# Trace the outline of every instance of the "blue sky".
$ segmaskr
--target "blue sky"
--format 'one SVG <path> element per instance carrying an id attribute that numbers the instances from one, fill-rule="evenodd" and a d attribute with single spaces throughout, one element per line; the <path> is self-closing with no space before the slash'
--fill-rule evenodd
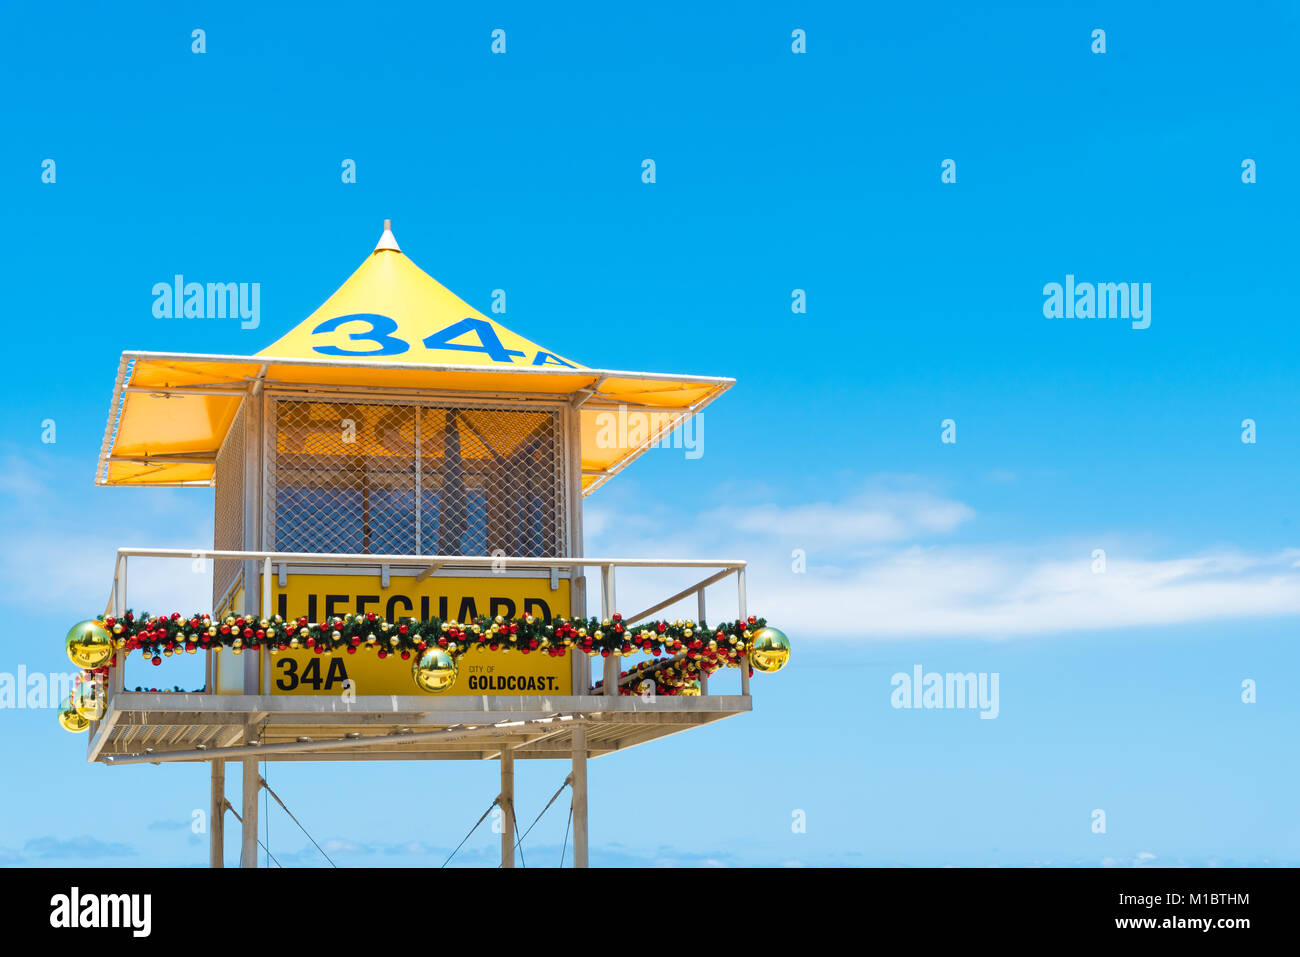
<path id="1" fill-rule="evenodd" d="M 0 442 L 1 610 L 0 672 L 64 670 L 63 631 L 104 604 L 115 546 L 210 544 L 212 493 L 92 487 L 118 356 L 124 348 L 244 354 L 264 347 L 315 309 L 370 252 L 385 217 L 415 263 L 481 310 L 505 287 L 511 329 L 591 366 L 735 376 L 739 383 L 706 412 L 704 457 L 657 449 L 587 501 L 588 552 L 750 559 L 750 606 L 792 635 L 797 655 L 781 675 L 755 678 L 755 713 L 592 764 L 592 864 L 1262 864 L 1300 861 L 1294 760 L 1300 543 L 1294 496 L 1300 414 L 1295 392 L 1296 7 L 1077 3 L 870 9 L 848 4 L 655 5 L 638 11 L 500 3 L 482 10 L 319 4 L 310 13 L 203 4 L 8 9 L 0 33 L 9 410 Z M 0 759 L 22 771 L 0 794 L 0 863 L 205 863 L 206 842 L 188 833 L 190 810 L 207 804 L 204 768 L 92 767 L 48 711 L 0 710 Z M 342 865 L 440 863 L 496 793 L 494 765 L 271 765 L 269 781 Z M 261 325 L 153 318 L 151 287 L 174 276 L 261 283 Z M 928 670 L 999 673 L 1000 715 L 892 708 L 891 675 Z M 1152 323 L 1043 317 L 1043 287 L 1070 274 L 1082 281 L 1151 283 Z M 565 776 L 558 763 L 520 767 L 519 816 L 529 822 Z M 320 860 L 278 808 L 269 815 L 272 851 L 285 863 Z M 558 861 L 565 819 L 553 809 L 524 844 L 539 862 Z M 494 863 L 495 838 L 481 829 L 456 860 Z M 507 30 L 507 54 L 489 53 L 492 29 Z M 807 314 L 791 314 L 791 290 L 807 290 Z M 373 813 L 433 801 L 437 813 Z M 192 29 L 206 29 L 207 53 L 191 53 Z M 807 54 L 791 53 L 793 29 L 807 31 Z M 356 160 L 357 183 L 341 183 L 342 160 Z M 942 420 L 956 421 L 957 443 L 940 442 Z M 1105 29 L 1106 53 L 1091 53 L 1092 30 Z M 656 160 L 657 182 L 640 181 L 644 158 Z M 57 442 L 40 442 L 44 419 L 56 420 Z M 170 598 L 161 570 L 143 586 Z M 940 182 L 943 160 L 956 161 L 957 182 Z M 1241 442 L 1244 418 L 1256 420 L 1257 442 Z M 1244 679 L 1257 682 L 1257 703 L 1241 702 Z M 1092 574 L 1093 550 L 1106 550 L 1106 573 Z M 1255 160 L 1258 182 L 1242 183 L 1243 160 Z M 807 833 L 791 833 L 793 811 L 806 812 Z"/>

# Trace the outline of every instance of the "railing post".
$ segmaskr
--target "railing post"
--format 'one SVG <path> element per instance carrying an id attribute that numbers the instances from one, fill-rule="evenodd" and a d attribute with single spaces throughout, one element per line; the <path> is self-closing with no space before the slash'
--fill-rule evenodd
<path id="1" fill-rule="evenodd" d="M 269 554 L 264 560 L 262 574 L 261 605 L 261 619 L 270 619 L 272 604 L 272 562 Z M 271 678 L 272 664 L 269 643 L 263 641 L 260 645 L 258 658 L 261 670 L 261 694 L 267 696 L 271 695 Z"/>
<path id="2" fill-rule="evenodd" d="M 703 626 L 706 618 L 705 590 L 701 587 L 697 592 L 697 625 Z M 704 696 L 709 694 L 709 677 L 706 671 L 701 669 L 699 678 L 700 686 L 700 694 Z"/>
<path id="3" fill-rule="evenodd" d="M 618 682 L 620 669 L 619 664 L 620 658 L 612 652 L 603 661 L 603 696 L 618 696 L 619 692 Z"/>
<path id="4" fill-rule="evenodd" d="M 738 606 L 739 610 L 738 617 L 742 623 L 747 619 L 747 608 L 745 567 L 737 568 Z M 748 645 L 745 650 L 745 654 L 740 666 L 741 678 L 741 696 L 750 696 L 749 651 Z"/>
<path id="5" fill-rule="evenodd" d="M 604 565 L 602 569 L 602 622 L 611 618 L 616 608 L 615 583 L 615 571 L 613 565 Z M 611 651 L 609 656 L 604 658 L 603 675 L 603 692 L 605 696 L 618 696 L 619 658 Z"/>
<path id="6" fill-rule="evenodd" d="M 587 617 L 586 602 L 586 581 L 582 567 L 574 565 L 570 570 L 570 619 L 580 619 Z M 589 686 L 584 677 L 583 662 L 586 657 L 576 646 L 569 646 L 568 651 L 571 669 L 572 695 L 586 695 Z"/>
<path id="7" fill-rule="evenodd" d="M 115 573 L 113 593 L 114 597 L 114 615 L 119 618 L 126 613 L 127 556 L 119 553 Z"/>
<path id="8" fill-rule="evenodd" d="M 615 581 L 615 571 L 613 565 L 605 565 L 601 567 L 602 585 L 602 609 L 601 616 L 602 620 L 609 618 L 616 610 Z"/>

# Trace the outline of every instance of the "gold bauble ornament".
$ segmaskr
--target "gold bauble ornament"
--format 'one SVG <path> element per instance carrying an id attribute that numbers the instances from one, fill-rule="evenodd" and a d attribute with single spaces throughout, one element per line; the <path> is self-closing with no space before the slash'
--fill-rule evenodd
<path id="1" fill-rule="evenodd" d="M 87 721 L 98 721 L 102 718 L 106 709 L 106 699 L 103 688 L 98 680 L 82 681 L 73 691 L 72 702 L 72 707 L 80 717 Z"/>
<path id="2" fill-rule="evenodd" d="M 754 633 L 750 645 L 750 661 L 756 672 L 773 673 L 780 670 L 788 662 L 790 655 L 790 641 L 784 633 L 775 628 L 765 627 Z"/>
<path id="3" fill-rule="evenodd" d="M 429 648 L 415 658 L 412 668 L 412 674 L 416 684 L 421 690 L 432 693 L 441 693 L 452 687 L 457 678 L 458 667 L 454 658 L 441 648 Z"/>
<path id="4" fill-rule="evenodd" d="M 87 620 L 74 625 L 67 634 L 66 643 L 67 654 L 74 665 L 83 670 L 92 670 L 107 664 L 112 656 L 111 635 L 101 622 L 93 620 Z"/>
<path id="5" fill-rule="evenodd" d="M 680 693 L 683 696 L 701 696 L 701 681 L 695 680 L 684 684 Z"/>
<path id="6" fill-rule="evenodd" d="M 90 723 L 87 719 L 80 715 L 71 701 L 59 711 L 58 719 L 61 726 L 66 730 L 73 733 L 79 733 L 87 730 Z"/>

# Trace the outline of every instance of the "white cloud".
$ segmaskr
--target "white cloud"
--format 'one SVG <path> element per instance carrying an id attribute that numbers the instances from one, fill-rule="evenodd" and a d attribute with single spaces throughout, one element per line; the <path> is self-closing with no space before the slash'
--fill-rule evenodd
<path id="1" fill-rule="evenodd" d="M 1000 543 L 972 544 L 934 541 L 960 528 L 969 538 L 976 512 L 966 504 L 927 493 L 876 491 L 852 496 L 844 501 L 794 505 L 729 506 L 692 516 L 656 514 L 654 521 L 606 522 L 606 529 L 618 525 L 618 553 L 688 557 L 748 557 L 748 610 L 796 628 L 802 635 L 851 637 L 964 636 L 1002 637 L 1300 614 L 1300 576 L 1295 549 L 1258 554 L 1226 548 L 1158 558 L 1139 553 L 1114 535 L 1098 535 L 1087 542 L 1064 539 L 1030 547 Z M 619 606 L 633 612 L 705 576 L 672 575 L 672 585 L 645 583 L 646 576 L 623 572 L 618 583 Z M 735 614 L 734 585 L 724 582 L 709 589 L 709 619 Z M 1092 550 L 1099 541 L 1107 544 L 1106 571 L 1093 574 Z M 791 548 L 807 551 L 807 573 L 792 572 Z M 693 599 L 664 614 L 694 614 Z M 611 554 L 597 536 L 588 553 Z M 844 619 L 852 614 L 851 635 L 845 632 Z"/>
<path id="2" fill-rule="evenodd" d="M 166 547 L 210 547 L 212 539 L 211 496 L 198 490 L 182 493 L 169 489 L 126 490 L 90 488 L 90 471 L 86 472 L 86 495 L 68 495 L 53 463 L 25 459 L 10 452 L 4 455 L 3 479 L 0 483 L 0 575 L 6 583 L 6 596 L 0 602 L 41 609 L 66 624 L 104 612 L 111 592 L 116 548 L 127 544 Z M 190 612 L 211 606 L 211 569 L 196 573 L 190 560 L 133 559 L 129 563 L 127 602 L 137 610 Z"/>
<path id="3" fill-rule="evenodd" d="M 740 532 L 796 540 L 807 550 L 819 546 L 860 546 L 947 533 L 975 517 L 974 510 L 962 503 L 923 492 L 879 492 L 862 494 L 842 503 L 822 502 L 786 507 L 769 504 L 744 508 L 728 506 L 703 515 L 704 523 L 729 526 Z"/>

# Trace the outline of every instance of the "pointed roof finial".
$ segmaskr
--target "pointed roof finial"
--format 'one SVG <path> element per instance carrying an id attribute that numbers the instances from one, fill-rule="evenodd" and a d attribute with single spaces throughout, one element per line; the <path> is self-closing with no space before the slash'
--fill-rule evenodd
<path id="1" fill-rule="evenodd" d="M 401 251 L 391 230 L 391 220 L 385 218 L 383 232 L 375 248 L 374 252 L 378 252 L 382 250 Z"/>

